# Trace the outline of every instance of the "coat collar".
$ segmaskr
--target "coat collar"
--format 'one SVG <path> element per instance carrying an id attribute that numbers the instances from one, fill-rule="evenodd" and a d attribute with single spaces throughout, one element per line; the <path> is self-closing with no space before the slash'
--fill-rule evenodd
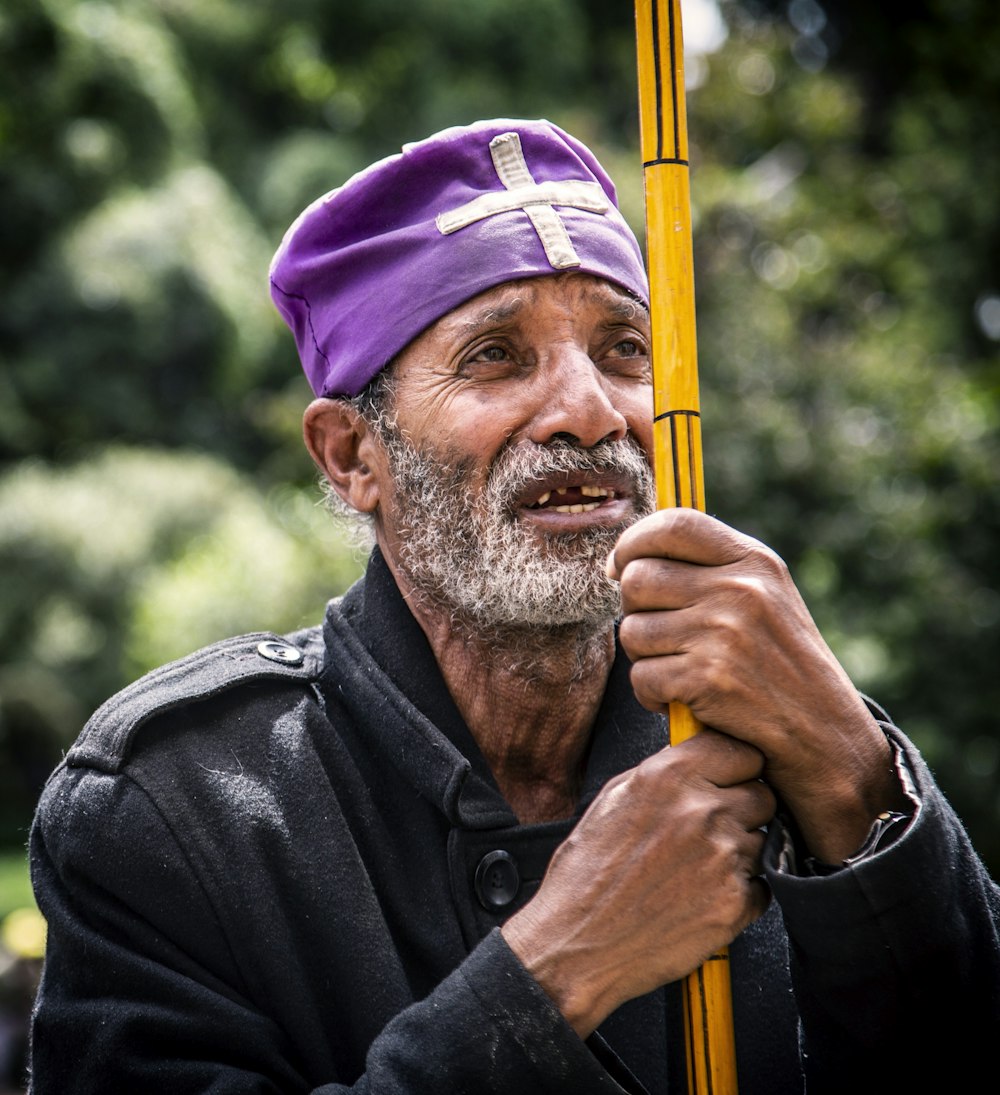
<path id="1" fill-rule="evenodd" d="M 453 822 L 477 829 L 516 825 L 516 819 L 497 787 L 486 761 L 448 691 L 427 638 L 406 603 L 377 547 L 372 553 L 364 579 L 351 588 L 341 601 L 332 603 L 327 616 L 328 648 L 335 630 L 342 644 L 346 638 L 358 659 L 369 662 L 362 674 L 375 685 L 374 673 L 385 674 L 377 686 L 404 718 L 403 725 L 394 720 L 397 732 L 406 736 L 399 755 L 406 756 L 413 777 L 453 818 Z M 667 720 L 640 707 L 629 684 L 630 661 L 619 646 L 599 712 L 586 763 L 583 792 L 578 810 L 581 814 L 607 780 L 663 747 L 668 741 Z M 336 663 L 338 654 L 332 652 L 331 663 Z"/>

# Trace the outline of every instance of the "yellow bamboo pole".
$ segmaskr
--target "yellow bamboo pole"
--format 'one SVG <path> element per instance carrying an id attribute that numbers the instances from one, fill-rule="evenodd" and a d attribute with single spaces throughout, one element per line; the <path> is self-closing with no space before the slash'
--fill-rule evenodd
<path id="1" fill-rule="evenodd" d="M 680 0 L 635 0 L 639 96 L 640 137 L 645 193 L 647 263 L 650 277 L 654 398 L 654 464 L 659 508 L 682 506 L 705 510 L 698 382 L 688 148 Z M 683 991 L 688 1085 L 689 1095 L 735 1095 L 737 1086 L 728 948 L 723 950 L 686 978 Z M 698 732 L 700 725 L 688 707 L 675 703 L 670 706 L 670 740 L 674 745 Z"/>

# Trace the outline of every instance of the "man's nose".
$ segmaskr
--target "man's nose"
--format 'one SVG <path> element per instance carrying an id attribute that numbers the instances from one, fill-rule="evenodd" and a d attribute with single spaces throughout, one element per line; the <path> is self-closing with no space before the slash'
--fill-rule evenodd
<path id="1" fill-rule="evenodd" d="M 537 411 L 529 431 L 530 440 L 543 446 L 558 437 L 572 440 L 582 447 L 590 447 L 604 440 L 622 440 L 628 432 L 628 421 L 614 403 L 609 383 L 587 354 L 578 350 L 564 350 L 554 355 L 543 371 L 544 378 Z"/>

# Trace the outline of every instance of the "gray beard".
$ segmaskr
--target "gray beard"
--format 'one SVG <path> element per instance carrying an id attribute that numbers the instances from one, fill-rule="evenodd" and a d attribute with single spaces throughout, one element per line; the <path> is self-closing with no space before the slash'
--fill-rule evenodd
<path id="1" fill-rule="evenodd" d="M 605 560 L 626 527 L 655 508 L 653 477 L 643 450 L 630 438 L 583 448 L 560 440 L 545 446 L 524 443 L 503 449 L 494 462 L 485 489 L 477 495 L 472 486 L 472 462 L 468 458 L 450 459 L 448 454 L 413 448 L 396 430 L 380 430 L 387 452 L 396 500 L 399 565 L 417 594 L 477 635 L 570 628 L 591 636 L 605 630 L 621 614 L 620 588 L 605 575 Z M 568 473 L 623 473 L 631 483 L 635 515 L 630 520 L 577 533 L 539 537 L 517 520 L 516 501 L 531 484 L 551 474 Z"/>

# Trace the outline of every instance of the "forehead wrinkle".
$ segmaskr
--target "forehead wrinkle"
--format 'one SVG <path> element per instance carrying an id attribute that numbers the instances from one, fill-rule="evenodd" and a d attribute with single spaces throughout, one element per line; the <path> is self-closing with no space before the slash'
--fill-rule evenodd
<path id="1" fill-rule="evenodd" d="M 532 282 L 536 279 L 526 279 L 521 283 L 502 286 L 488 294 L 491 299 L 470 302 L 442 318 L 429 331 L 439 330 L 448 337 L 463 342 L 513 321 L 524 308 L 535 299 Z M 599 305 L 609 313 L 613 322 L 631 322 L 639 318 L 649 322 L 649 310 L 640 298 L 615 283 L 578 272 L 570 271 L 552 276 L 561 281 L 578 286 L 585 300 Z M 461 314 L 470 310 L 470 315 Z"/>

